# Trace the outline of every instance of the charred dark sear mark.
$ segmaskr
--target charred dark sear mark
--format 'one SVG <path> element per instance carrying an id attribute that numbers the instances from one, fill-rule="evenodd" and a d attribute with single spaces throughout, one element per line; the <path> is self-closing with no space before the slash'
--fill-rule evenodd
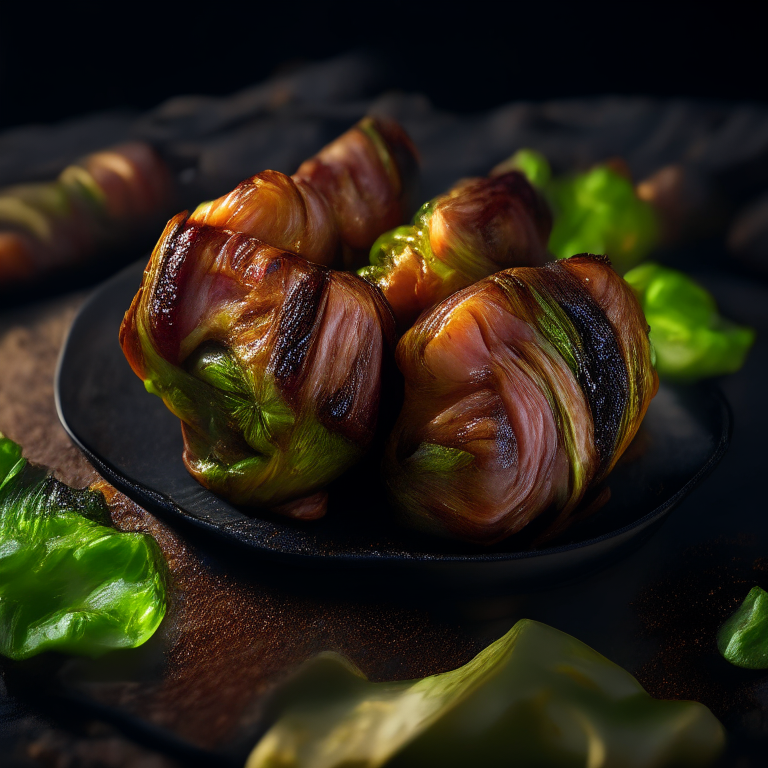
<path id="1" fill-rule="evenodd" d="M 629 383 L 627 367 L 614 329 L 602 309 L 588 292 L 584 290 L 577 279 L 566 270 L 561 263 L 557 262 L 544 267 L 554 279 L 547 283 L 551 294 L 576 328 L 582 343 L 578 348 L 578 381 L 588 400 L 594 423 L 594 438 L 600 461 L 598 476 L 612 460 L 623 416 L 629 400 Z"/>
<path id="2" fill-rule="evenodd" d="M 318 326 L 317 319 L 322 312 L 322 305 L 326 298 L 327 272 L 318 268 L 301 276 L 291 289 L 280 311 L 276 341 L 268 367 L 287 397 L 300 386 L 302 368 Z"/>
<path id="3" fill-rule="evenodd" d="M 359 440 L 373 431 L 377 418 L 379 399 L 378 394 L 374 400 L 366 404 L 366 409 L 360 414 L 355 406 L 359 391 L 370 374 L 370 366 L 372 362 L 372 351 L 369 345 L 357 355 L 351 368 L 341 387 L 326 397 L 318 406 L 318 415 L 321 422 L 327 428 L 340 433 L 350 440 Z"/>
<path id="4" fill-rule="evenodd" d="M 150 286 L 151 318 L 159 353 L 174 354 L 174 323 L 180 300 L 179 284 L 186 262 L 186 256 L 195 239 L 194 234 L 187 230 L 185 239 L 184 227 L 187 212 L 182 212 L 173 218 L 169 224 L 164 237 L 158 247 L 158 253 L 160 257 L 160 264 L 154 286 Z"/>
<path id="5" fill-rule="evenodd" d="M 576 378 L 588 401 L 594 425 L 595 444 L 600 460 L 598 475 L 602 472 L 612 459 L 625 410 L 629 400 L 629 380 L 626 364 L 614 329 L 603 310 L 579 282 L 560 262 L 545 265 L 543 274 L 526 269 L 525 279 L 513 274 L 501 273 L 491 278 L 506 291 L 512 290 L 531 317 L 541 316 L 542 311 L 534 295 L 534 291 L 558 306 L 572 325 L 576 333 L 570 336 L 568 344 L 576 362 Z M 562 352 L 562 340 L 543 322 L 537 330 Z M 608 264 L 602 257 L 589 257 Z"/>
<path id="6" fill-rule="evenodd" d="M 319 411 L 324 421 L 340 423 L 346 418 L 350 410 L 354 400 L 354 391 L 355 383 L 358 378 L 354 369 L 347 378 L 344 385 L 326 398 L 321 405 Z"/>

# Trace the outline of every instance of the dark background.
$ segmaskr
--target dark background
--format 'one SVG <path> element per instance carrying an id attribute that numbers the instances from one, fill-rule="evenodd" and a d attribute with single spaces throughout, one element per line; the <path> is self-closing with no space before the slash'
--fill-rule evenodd
<path id="1" fill-rule="evenodd" d="M 93 111 L 124 108 L 147 109 L 177 94 L 227 95 L 279 71 L 355 49 L 367 50 L 388 62 L 381 88 L 424 92 L 437 107 L 460 112 L 478 111 L 514 100 L 536 100 L 604 94 L 695 97 L 722 100 L 768 102 L 768 49 L 760 20 L 732 5 L 720 6 L 717 14 L 694 8 L 687 12 L 645 4 L 618 4 L 598 10 L 539 3 L 532 5 L 466 3 L 452 7 L 441 3 L 370 2 L 253 4 L 243 8 L 227 3 L 186 6 L 119 4 L 102 6 L 100 19 L 62 4 L 50 11 L 30 2 L 3 8 L 0 17 L 0 129 L 35 122 L 52 122 Z"/>

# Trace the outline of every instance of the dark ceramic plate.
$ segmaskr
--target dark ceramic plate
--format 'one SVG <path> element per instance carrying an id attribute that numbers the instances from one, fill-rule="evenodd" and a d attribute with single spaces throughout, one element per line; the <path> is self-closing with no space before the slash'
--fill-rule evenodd
<path id="1" fill-rule="evenodd" d="M 391 521 L 373 468 L 358 468 L 334 483 L 328 515 L 320 521 L 302 522 L 245 512 L 204 489 L 186 472 L 181 460 L 182 440 L 178 421 L 157 397 L 148 394 L 123 357 L 118 341 L 118 328 L 140 281 L 144 263 L 136 263 L 104 284 L 84 305 L 72 327 L 61 358 L 56 383 L 57 404 L 63 425 L 98 470 L 113 484 L 137 502 L 169 519 L 193 525 L 214 537 L 242 545 L 259 554 L 300 565 L 396 570 L 428 579 L 454 580 L 468 586 L 497 582 L 542 583 L 593 570 L 642 542 L 677 504 L 714 468 L 728 447 L 730 432 L 730 411 L 718 389 L 712 385 L 692 387 L 663 386 L 652 403 L 640 432 L 607 482 L 611 496 L 604 505 L 543 548 L 531 549 L 530 541 L 514 537 L 489 550 L 458 543 L 421 538 L 402 529 Z"/>

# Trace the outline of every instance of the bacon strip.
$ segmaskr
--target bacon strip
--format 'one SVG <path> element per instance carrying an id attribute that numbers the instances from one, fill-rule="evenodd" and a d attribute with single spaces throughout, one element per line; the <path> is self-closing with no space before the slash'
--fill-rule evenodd
<path id="1" fill-rule="evenodd" d="M 411 326 L 419 314 L 456 291 L 500 270 L 511 267 L 543 265 L 547 259 L 547 243 L 552 224 L 551 214 L 546 203 L 522 173 L 515 171 L 493 177 L 462 180 L 447 193 L 425 204 L 414 218 L 414 225 L 398 228 L 382 236 L 371 250 L 371 266 L 361 269 L 359 274 L 379 286 L 392 307 L 400 328 L 404 330 Z"/>
<path id="2" fill-rule="evenodd" d="M 416 150 L 401 127 L 389 119 L 367 117 L 307 161 L 290 177 L 275 171 L 264 171 L 244 181 L 227 195 L 198 207 L 189 218 L 192 223 L 217 227 L 250 235 L 275 247 L 301 255 L 313 262 L 330 266 L 341 262 L 347 267 L 360 266 L 377 237 L 383 232 L 402 223 L 410 214 L 417 174 Z"/>
<path id="3" fill-rule="evenodd" d="M 323 515 L 327 501 L 323 487 L 359 459 L 371 442 L 377 423 L 383 361 L 394 341 L 394 320 L 379 290 L 354 275 L 336 272 L 248 236 L 192 223 L 181 214 L 170 221 L 148 264 L 141 287 L 125 317 L 120 334 L 122 348 L 134 371 L 183 423 L 185 465 L 202 484 L 238 504 L 271 508 L 281 513 L 305 519 Z"/>

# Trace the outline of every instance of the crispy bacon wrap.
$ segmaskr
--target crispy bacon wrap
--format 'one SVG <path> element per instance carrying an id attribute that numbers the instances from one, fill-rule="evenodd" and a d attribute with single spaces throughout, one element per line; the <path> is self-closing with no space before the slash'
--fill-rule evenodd
<path id="1" fill-rule="evenodd" d="M 193 224 L 182 213 L 170 221 L 151 257 L 140 288 L 121 326 L 120 343 L 133 370 L 182 422 L 185 466 L 200 483 L 236 504 L 262 507 L 305 520 L 323 515 L 326 505 L 325 485 L 358 460 L 370 442 L 376 426 L 384 355 L 394 342 L 394 320 L 379 290 L 352 274 L 336 272 L 242 234 Z"/>
<path id="2" fill-rule="evenodd" d="M 517 532 L 546 510 L 559 510 L 555 523 L 561 525 L 590 488 L 604 479 L 633 438 L 659 383 L 652 365 L 647 322 L 629 285 L 612 270 L 606 258 L 582 254 L 541 268 L 519 268 L 497 273 L 450 297 L 420 319 L 401 339 L 395 356 L 406 381 L 404 406 L 386 450 L 385 470 L 388 487 L 397 509 L 410 524 L 427 531 L 489 545 Z"/>
<path id="3" fill-rule="evenodd" d="M 417 180 L 417 164 L 416 151 L 407 135 L 397 123 L 389 119 L 367 117 L 301 165 L 293 176 L 267 170 L 245 180 L 227 195 L 199 206 L 190 217 L 190 223 L 218 227 L 251 235 L 275 247 L 301 255 L 313 262 L 326 265 L 343 264 L 347 267 L 361 266 L 377 236 L 407 220 L 412 213 Z"/>
<path id="4" fill-rule="evenodd" d="M 391 305 L 399 326 L 404 330 L 411 326 L 420 313 L 455 292 L 497 271 L 516 266 L 541 266 L 548 260 L 547 243 L 552 225 L 551 213 L 545 201 L 521 172 L 513 171 L 495 177 L 466 179 L 458 183 L 447 193 L 428 202 L 417 212 L 412 225 L 399 227 L 381 236 L 374 245 L 370 254 L 371 265 L 360 270 L 359 274 L 379 286 Z"/>

